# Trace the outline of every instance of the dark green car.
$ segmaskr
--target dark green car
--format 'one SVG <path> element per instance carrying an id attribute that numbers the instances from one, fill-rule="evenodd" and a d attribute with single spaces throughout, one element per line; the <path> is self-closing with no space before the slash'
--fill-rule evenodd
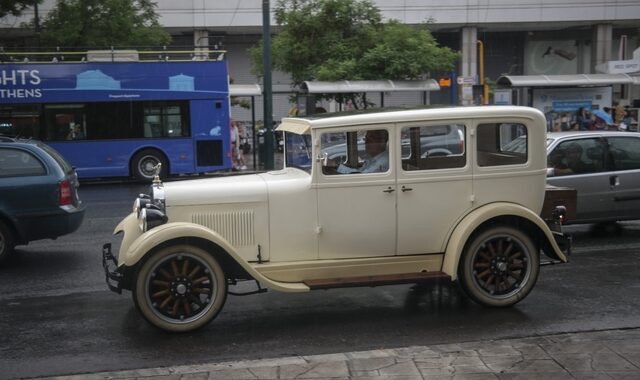
<path id="1" fill-rule="evenodd" d="M 84 216 L 85 208 L 77 195 L 78 180 L 74 168 L 57 152 L 50 147 L 38 141 L 18 139 L 0 136 L 0 264 L 7 259 L 16 245 L 26 244 L 31 241 L 49 238 L 53 239 L 77 230 L 81 224 Z"/>

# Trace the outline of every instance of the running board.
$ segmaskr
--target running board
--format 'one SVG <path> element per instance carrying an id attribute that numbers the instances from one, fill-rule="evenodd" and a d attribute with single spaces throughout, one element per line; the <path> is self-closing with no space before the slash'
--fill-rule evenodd
<path id="1" fill-rule="evenodd" d="M 325 279 L 305 280 L 303 283 L 308 286 L 311 290 L 348 287 L 379 286 L 397 284 L 436 282 L 451 282 L 451 277 L 443 272 L 420 272 L 418 273 L 411 273 L 383 275 Z"/>

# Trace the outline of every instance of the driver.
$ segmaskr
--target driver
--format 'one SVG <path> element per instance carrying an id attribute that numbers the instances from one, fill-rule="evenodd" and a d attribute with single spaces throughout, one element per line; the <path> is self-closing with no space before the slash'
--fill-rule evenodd
<path id="1" fill-rule="evenodd" d="M 389 167 L 389 160 L 387 148 L 388 136 L 388 132 L 385 130 L 379 129 L 381 130 L 368 130 L 365 135 L 364 139 L 365 143 L 365 152 L 364 163 L 360 168 L 356 169 L 350 168 L 342 164 L 338 168 L 338 172 L 343 174 L 354 173 L 369 173 L 386 172 Z"/>

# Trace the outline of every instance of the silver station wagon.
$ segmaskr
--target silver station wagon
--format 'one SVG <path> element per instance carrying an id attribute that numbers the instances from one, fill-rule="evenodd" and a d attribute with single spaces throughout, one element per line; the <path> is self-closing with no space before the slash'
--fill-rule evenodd
<path id="1" fill-rule="evenodd" d="M 284 132 L 284 169 L 264 173 L 163 183 L 158 179 L 152 184 L 150 193 L 135 200 L 132 212 L 114 230 L 124 234 L 117 256 L 106 243 L 103 248 L 103 263 L 109 287 L 114 291 L 131 290 L 134 302 L 145 319 L 161 329 L 177 332 L 190 331 L 206 325 L 220 312 L 228 294 L 237 295 L 239 282 L 253 281 L 257 287 L 242 294 L 260 293 L 268 289 L 286 292 L 306 292 L 318 289 L 456 280 L 472 300 L 487 306 L 510 306 L 528 296 L 538 278 L 542 253 L 555 262 L 566 262 L 569 242 L 560 229 L 565 212 L 560 204 L 544 218 L 540 216 L 545 198 L 546 166 L 545 121 L 543 113 L 527 107 L 500 106 L 407 110 L 302 118 L 284 118 L 278 129 Z M 518 138 L 526 143 L 517 152 L 506 148 Z M 341 153 L 332 155 L 338 144 Z"/>
<path id="2" fill-rule="evenodd" d="M 585 132 L 560 132 L 548 134 L 548 183 L 555 186 L 571 188 L 577 190 L 577 202 L 575 218 L 569 219 L 569 223 L 613 222 L 627 220 L 640 219 L 640 133 L 609 131 L 589 131 Z"/>

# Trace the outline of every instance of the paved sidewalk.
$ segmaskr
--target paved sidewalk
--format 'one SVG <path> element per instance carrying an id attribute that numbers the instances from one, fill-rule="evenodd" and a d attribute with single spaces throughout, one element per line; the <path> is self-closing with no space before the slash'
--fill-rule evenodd
<path id="1" fill-rule="evenodd" d="M 51 378 L 60 380 L 91 379 L 117 379 L 190 380 L 219 379 L 223 380 L 240 379 L 337 379 L 370 380 L 454 379 L 459 380 L 510 379 L 640 379 L 640 328 L 633 329 L 563 334 L 526 338 L 472 342 L 334 354 L 261 360 L 217 363 L 89 374 Z"/>

